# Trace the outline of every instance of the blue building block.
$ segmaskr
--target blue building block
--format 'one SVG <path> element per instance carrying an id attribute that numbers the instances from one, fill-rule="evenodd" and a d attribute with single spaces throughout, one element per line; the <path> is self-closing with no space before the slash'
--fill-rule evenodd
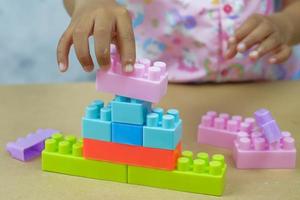
<path id="1" fill-rule="evenodd" d="M 135 125 L 129 124 L 112 122 L 112 142 L 113 142 L 132 145 L 141 146 L 143 145 L 143 126 L 141 125 Z"/>
<path id="2" fill-rule="evenodd" d="M 111 141 L 111 137 L 112 133 L 111 128 L 112 124 L 111 119 L 111 109 L 109 106 L 105 107 L 103 102 L 99 100 L 95 100 L 91 105 L 89 105 L 86 109 L 85 117 L 82 118 L 82 134 L 83 138 L 87 138 L 92 139 L 106 141 Z"/>
<path id="3" fill-rule="evenodd" d="M 163 115 L 163 109 L 159 108 L 155 108 L 157 109 L 153 109 L 153 112 L 147 115 L 147 124 L 143 128 L 143 146 L 148 147 L 164 149 L 168 149 L 171 150 L 176 149 L 177 144 L 180 142 L 182 135 L 182 121 L 179 116 L 179 112 L 174 109 L 167 110 L 167 114 Z"/>
<path id="4" fill-rule="evenodd" d="M 116 96 L 116 98 L 111 102 L 112 114 L 112 122 L 124 123 L 131 124 L 140 125 L 144 125 L 146 121 L 146 117 L 147 115 L 151 110 L 151 103 L 149 102 L 144 101 L 130 98 L 121 96 Z"/>

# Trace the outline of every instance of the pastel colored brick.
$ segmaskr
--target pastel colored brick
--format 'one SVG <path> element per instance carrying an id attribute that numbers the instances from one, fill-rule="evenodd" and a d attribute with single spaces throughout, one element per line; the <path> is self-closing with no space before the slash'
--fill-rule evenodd
<path id="1" fill-rule="evenodd" d="M 127 165 L 116 164 L 100 161 L 88 160 L 82 157 L 82 150 L 83 146 L 82 141 L 77 141 L 75 136 L 69 136 L 65 138 L 60 134 L 50 139 L 46 140 L 45 145 L 45 149 L 42 153 L 42 169 L 45 171 L 60 173 L 69 175 L 78 176 L 96 179 L 112 181 L 127 183 Z"/>
<path id="2" fill-rule="evenodd" d="M 147 123 L 145 127 L 144 125 L 143 132 L 143 146 L 148 147 L 164 149 L 168 149 L 171 150 L 176 148 L 181 139 L 182 135 L 182 121 L 179 116 L 179 112 L 174 109 L 169 109 L 165 115 L 163 115 L 163 108 L 157 108 L 152 110 L 154 112 L 147 115 Z"/>
<path id="3" fill-rule="evenodd" d="M 282 132 L 283 137 L 278 141 L 280 142 L 269 144 L 262 132 L 254 132 L 250 134 L 244 132 L 240 132 L 238 136 L 234 143 L 233 153 L 233 157 L 235 161 L 237 168 L 244 169 L 249 169 L 272 168 L 295 168 L 296 162 L 296 154 L 295 141 L 288 132 Z"/>
<path id="4" fill-rule="evenodd" d="M 175 150 L 169 150 L 152 148 L 115 143 L 89 139 L 83 139 L 84 147 L 83 154 L 85 158 L 89 159 L 106 161 L 116 163 L 126 164 L 130 165 L 139 166 L 169 170 L 175 169 L 176 165 L 176 161 L 178 157 L 181 153 L 181 146 L 180 142 Z"/>
<path id="5" fill-rule="evenodd" d="M 198 127 L 198 143 L 211 145 L 232 150 L 234 141 L 236 137 L 238 132 L 243 131 L 249 133 L 253 130 L 257 128 L 255 122 L 254 118 L 246 118 L 244 119 L 240 116 L 231 116 L 226 113 L 222 113 L 218 114 L 217 112 L 213 111 L 209 111 L 202 117 L 200 125 Z"/>
<path id="6" fill-rule="evenodd" d="M 18 159 L 16 160 L 26 161 L 30 160 L 39 156 L 44 148 L 44 141 L 52 135 L 59 132 L 58 130 L 50 129 L 38 129 L 35 133 L 31 133 L 26 136 L 27 137 L 22 137 L 18 138 L 15 142 L 11 142 L 7 143 L 6 148 L 6 149 L 10 154 L 13 158 Z"/>
<path id="7" fill-rule="evenodd" d="M 151 102 L 158 103 L 165 94 L 166 94 L 168 81 L 168 74 L 166 68 L 166 64 L 162 62 L 156 62 L 151 65 L 151 62 L 137 62 L 134 66 L 134 72 L 130 73 L 126 73 L 122 71 L 121 63 L 112 56 L 112 65 L 110 69 L 106 71 L 104 70 L 98 70 L 96 80 L 96 89 L 99 91 L 106 92 L 129 97 Z"/>
<path id="8" fill-rule="evenodd" d="M 144 101 L 126 97 L 120 96 L 116 96 L 116 97 L 112 102 L 111 100 L 112 117 L 112 121 L 115 122 L 132 124 L 141 125 L 145 124 L 146 115 L 151 111 L 151 103 L 149 102 Z"/>
<path id="9" fill-rule="evenodd" d="M 122 123 L 117 123 L 113 122 L 112 125 L 112 142 L 114 142 L 124 144 L 142 146 L 143 144 L 143 126 L 141 125 L 126 124 Z"/>
<path id="10" fill-rule="evenodd" d="M 260 109 L 254 113 L 257 125 L 260 127 L 268 142 L 270 143 L 279 142 L 282 137 L 281 131 L 278 125 L 274 119 L 272 117 L 271 112 L 266 109 Z"/>
<path id="11" fill-rule="evenodd" d="M 82 136 L 85 138 L 96 139 L 98 140 L 111 141 L 112 133 L 111 128 L 112 124 L 111 119 L 111 109 L 109 106 L 105 107 L 103 102 L 99 100 L 96 100 L 90 105 L 86 108 L 85 117 L 82 118 Z"/>
<path id="12" fill-rule="evenodd" d="M 177 162 L 177 169 L 173 171 L 169 171 L 140 167 L 132 166 L 128 166 L 128 183 L 133 184 L 155 187 L 168 189 L 195 193 L 212 195 L 219 196 L 223 194 L 225 182 L 225 178 L 227 166 L 225 163 L 223 155 L 214 155 L 209 162 L 208 154 L 204 153 L 199 153 L 196 159 L 193 160 L 192 152 L 184 151 L 181 156 Z"/>

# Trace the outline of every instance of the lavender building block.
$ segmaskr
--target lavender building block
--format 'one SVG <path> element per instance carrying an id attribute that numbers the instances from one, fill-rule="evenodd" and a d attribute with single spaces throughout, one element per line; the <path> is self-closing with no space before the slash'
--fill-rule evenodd
<path id="1" fill-rule="evenodd" d="M 260 109 L 254 113 L 254 116 L 256 120 L 257 125 L 261 128 L 263 133 L 268 141 L 270 143 L 279 142 L 282 137 L 282 135 L 279 127 L 277 123 L 272 117 L 271 112 L 266 109 Z"/>
<path id="2" fill-rule="evenodd" d="M 54 134 L 59 132 L 58 130 L 50 129 L 38 129 L 35 133 L 31 133 L 29 134 L 25 137 L 18 138 L 15 142 L 11 142 L 7 143 L 6 148 L 6 150 L 10 153 L 12 157 L 18 160 L 25 161 L 27 161 L 39 156 L 44 148 L 44 141 L 49 138 Z"/>

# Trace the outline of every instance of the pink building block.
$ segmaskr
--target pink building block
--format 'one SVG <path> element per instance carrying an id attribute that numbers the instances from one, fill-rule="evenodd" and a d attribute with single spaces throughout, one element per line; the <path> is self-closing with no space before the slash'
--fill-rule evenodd
<path id="1" fill-rule="evenodd" d="M 279 142 L 270 144 L 267 141 L 265 136 L 260 132 L 254 132 L 250 133 L 240 132 L 234 142 L 233 155 L 237 168 L 243 169 L 264 168 L 295 168 L 296 162 L 296 155 L 295 140 L 291 136 L 289 132 L 282 132 L 282 137 Z"/>
<path id="2" fill-rule="evenodd" d="M 255 122 L 254 118 L 246 118 L 244 119 L 240 116 L 231 116 L 226 113 L 222 113 L 218 114 L 217 112 L 213 111 L 209 111 L 202 117 L 200 125 L 198 127 L 198 143 L 211 145 L 232 150 L 234 141 L 238 132 L 243 131 L 249 133 L 253 130 L 257 128 Z"/>
<path id="3" fill-rule="evenodd" d="M 103 92 L 114 93 L 114 94 L 138 99 L 155 103 L 158 103 L 162 97 L 166 94 L 168 81 L 168 74 L 166 68 L 166 64 L 162 62 L 154 62 L 152 65 L 150 60 L 146 59 L 142 59 L 137 62 L 134 66 L 134 72 L 130 73 L 126 73 L 122 71 L 120 62 L 113 47 L 112 54 L 111 68 L 107 71 L 99 69 L 97 73 L 96 82 L 96 89 Z"/>

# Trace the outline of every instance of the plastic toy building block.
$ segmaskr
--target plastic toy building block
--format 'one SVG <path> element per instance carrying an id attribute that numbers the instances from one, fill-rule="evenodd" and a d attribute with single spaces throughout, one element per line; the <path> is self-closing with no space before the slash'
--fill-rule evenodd
<path id="1" fill-rule="evenodd" d="M 39 156 L 44 148 L 44 141 L 48 138 L 50 138 L 52 134 L 59 132 L 58 130 L 50 129 L 38 129 L 35 133 L 31 133 L 29 134 L 25 137 L 18 138 L 15 142 L 11 142 L 7 143 L 6 148 L 6 150 L 10 153 L 12 157 L 18 160 L 25 161 L 27 161 Z"/>
<path id="2" fill-rule="evenodd" d="M 96 80 L 96 88 L 98 91 L 107 92 L 129 97 L 143 100 L 151 102 L 158 103 L 162 97 L 166 94 L 168 81 L 168 74 L 166 68 L 166 64 L 162 62 L 155 62 L 152 67 L 150 60 L 146 59 L 138 62 L 134 65 L 134 72 L 128 73 L 122 72 L 121 66 L 120 62 L 113 60 L 111 68 L 107 71 L 102 70 L 98 70 Z"/>
<path id="3" fill-rule="evenodd" d="M 42 153 L 42 169 L 45 171 L 60 173 L 69 175 L 78 176 L 96 179 L 114 181 L 127 183 L 127 165 L 116 164 L 105 162 L 100 161 L 88 160 L 82 157 L 82 150 L 83 146 L 82 141 L 77 141 L 75 136 L 66 136 L 65 138 L 60 134 L 54 134 L 51 139 L 47 139 L 45 143 L 45 149 Z"/>
<path id="4" fill-rule="evenodd" d="M 209 161 L 208 154 L 202 153 L 197 154 L 197 158 L 193 160 L 192 152 L 188 151 L 184 151 L 181 156 L 184 156 L 179 158 L 177 164 L 177 169 L 173 171 L 166 171 L 162 170 L 131 166 L 128 166 L 128 183 L 168 189 L 188 192 L 212 195 L 219 196 L 223 194 L 225 182 L 225 178 L 227 166 L 226 166 L 223 155 L 217 154 L 212 156 L 211 162 Z"/>
<path id="5" fill-rule="evenodd" d="M 100 100 L 96 100 L 90 105 L 86 108 L 85 118 L 84 116 L 82 119 L 82 136 L 85 138 L 96 139 L 98 140 L 111 141 L 112 133 L 111 128 L 112 124 L 111 119 L 111 108 L 109 107 L 104 107 L 104 103 Z"/>
<path id="6" fill-rule="evenodd" d="M 143 146 L 148 147 L 164 149 L 171 149 L 169 150 L 175 149 L 179 142 L 182 136 L 182 121 L 179 116 L 179 112 L 174 109 L 167 110 L 167 114 L 163 115 L 163 108 L 157 108 L 152 110 L 154 112 L 147 115 L 147 123 L 145 127 L 144 125 L 143 132 Z"/>
<path id="7" fill-rule="evenodd" d="M 272 118 L 271 114 L 268 110 L 264 109 L 257 110 L 254 114 L 256 121 L 257 125 L 262 129 L 262 131 L 266 138 L 269 143 L 272 143 L 280 141 L 281 137 L 282 139 L 281 131 L 278 125 L 274 119 Z"/>
<path id="8" fill-rule="evenodd" d="M 295 168 L 296 162 L 296 154 L 295 141 L 288 132 L 282 132 L 283 137 L 279 140 L 281 142 L 269 144 L 264 136 L 261 132 L 254 132 L 250 134 L 244 132 L 240 132 L 238 136 L 234 143 L 233 156 L 237 168 L 243 169 L 264 168 Z"/>
<path id="9" fill-rule="evenodd" d="M 114 142 L 124 144 L 142 146 L 143 144 L 143 126 L 141 125 L 126 124 L 122 123 L 117 123 L 113 122 L 112 125 L 112 142 Z"/>
<path id="10" fill-rule="evenodd" d="M 84 139 L 83 141 L 84 145 L 83 154 L 85 158 L 90 159 L 106 161 L 116 163 L 126 164 L 130 165 L 139 166 L 169 170 L 175 169 L 176 165 L 176 161 L 178 157 L 181 153 L 181 146 L 180 142 L 175 150 L 168 150 L 152 148 L 122 144 L 115 143 L 89 139 Z"/>
<path id="11" fill-rule="evenodd" d="M 149 102 L 144 101 L 130 98 L 121 96 L 116 96 L 116 97 L 112 102 L 111 100 L 112 117 L 112 121 L 115 122 L 132 124 L 141 125 L 145 124 L 146 115 L 151 111 L 151 103 Z"/>
<path id="12" fill-rule="evenodd" d="M 209 111 L 202 117 L 200 125 L 198 127 L 198 143 L 207 144 L 232 150 L 234 141 L 238 132 L 243 131 L 249 133 L 253 130 L 257 128 L 255 122 L 254 118 L 246 118 L 244 119 L 240 116 L 231 116 L 226 113 L 220 113 L 218 116 L 218 113 L 214 111 Z"/>

